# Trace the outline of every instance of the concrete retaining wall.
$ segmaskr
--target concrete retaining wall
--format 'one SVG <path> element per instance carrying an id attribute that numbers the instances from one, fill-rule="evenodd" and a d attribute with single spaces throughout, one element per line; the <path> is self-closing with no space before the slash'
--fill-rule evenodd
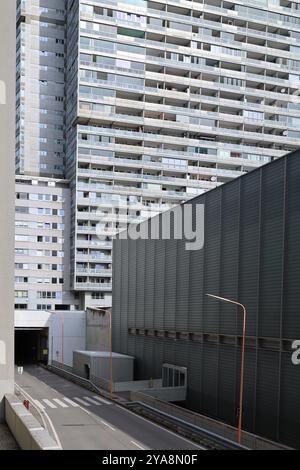
<path id="1" fill-rule="evenodd" d="M 7 394 L 5 397 L 5 419 L 8 426 L 19 446 L 23 450 L 61 450 L 61 449 L 44 428 L 40 424 L 32 414 L 26 409 L 21 401 L 13 394 Z"/>

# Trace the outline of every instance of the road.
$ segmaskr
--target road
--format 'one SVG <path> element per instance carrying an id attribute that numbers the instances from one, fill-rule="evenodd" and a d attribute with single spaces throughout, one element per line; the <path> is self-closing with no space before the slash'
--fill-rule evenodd
<path id="1" fill-rule="evenodd" d="M 45 417 L 46 424 L 51 424 L 50 432 L 59 440 L 63 450 L 200 450 L 199 446 L 153 423 L 142 418 L 112 402 L 101 397 L 40 367 L 32 365 L 25 367 L 22 375 L 16 374 L 16 383 L 28 394 Z"/>

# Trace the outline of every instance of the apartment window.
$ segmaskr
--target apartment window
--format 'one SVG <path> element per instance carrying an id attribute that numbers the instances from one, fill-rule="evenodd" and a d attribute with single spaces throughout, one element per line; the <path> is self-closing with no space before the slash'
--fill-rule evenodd
<path id="1" fill-rule="evenodd" d="M 28 298 L 28 291 L 22 290 L 16 290 L 15 293 L 15 298 L 26 299 Z"/>

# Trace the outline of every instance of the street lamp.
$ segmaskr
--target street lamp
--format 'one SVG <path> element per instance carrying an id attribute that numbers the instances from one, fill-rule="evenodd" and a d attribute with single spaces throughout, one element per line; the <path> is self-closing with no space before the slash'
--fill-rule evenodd
<path id="1" fill-rule="evenodd" d="M 222 297 L 211 294 L 205 294 L 209 297 L 222 301 L 236 305 L 242 308 L 243 312 L 243 325 L 242 348 L 241 370 L 240 375 L 240 389 L 239 406 L 239 410 L 238 429 L 237 440 L 240 445 L 241 442 L 242 423 L 243 405 L 243 401 L 244 379 L 244 370 L 245 348 L 246 324 L 246 318 L 247 314 L 246 307 L 242 304 L 236 301 Z"/>
<path id="2" fill-rule="evenodd" d="M 112 386 L 113 378 L 113 369 L 112 350 L 112 320 L 111 311 L 100 308 L 97 307 L 96 310 L 104 312 L 104 313 L 109 315 L 109 350 L 110 354 L 109 365 L 109 386 L 110 398 L 112 401 L 112 392 L 113 384 Z"/>

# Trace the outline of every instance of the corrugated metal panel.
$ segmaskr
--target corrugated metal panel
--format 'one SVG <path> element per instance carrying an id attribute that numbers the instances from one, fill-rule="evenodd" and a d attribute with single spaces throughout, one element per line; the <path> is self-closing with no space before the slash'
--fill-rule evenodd
<path id="1" fill-rule="evenodd" d="M 298 449 L 300 448 L 300 435 L 299 431 L 300 427 L 300 366 L 296 366 L 292 364 L 290 353 L 283 353 L 282 356 L 281 379 L 281 388 L 280 411 L 279 417 L 280 429 L 279 439 Z"/>
<path id="2" fill-rule="evenodd" d="M 295 339 L 300 337 L 300 316 L 299 312 L 300 298 L 300 290 L 299 286 L 300 274 L 300 197 L 299 193 L 300 175 L 300 159 L 287 159 L 287 182 L 286 189 L 287 193 L 286 202 L 285 255 L 283 294 L 283 337 Z"/>
<path id="3" fill-rule="evenodd" d="M 190 267 L 190 252 L 185 249 L 185 242 L 178 239 L 177 246 L 177 265 L 176 294 L 175 327 L 177 331 L 188 331 L 188 322 L 189 300 Z"/>
<path id="4" fill-rule="evenodd" d="M 260 282 L 259 308 L 261 312 L 259 319 L 259 335 L 264 336 L 277 337 L 280 333 L 281 303 L 282 275 L 283 222 L 284 198 L 284 160 L 279 160 L 272 165 L 264 166 L 262 173 L 262 208 L 261 243 Z"/>
<path id="5" fill-rule="evenodd" d="M 240 189 L 238 184 L 222 187 L 222 206 L 220 262 L 220 295 L 232 299 L 238 299 L 238 278 L 239 256 L 239 239 Z M 221 301 L 220 305 L 219 332 L 229 334 L 236 333 L 237 315 L 237 308 Z"/>
<path id="6" fill-rule="evenodd" d="M 258 357 L 257 381 L 256 396 L 256 425 L 255 429 L 257 433 L 267 436 L 271 439 L 276 439 L 277 429 L 277 417 L 279 393 L 278 385 L 279 383 L 279 352 L 267 351 L 258 350 Z"/>
<path id="7" fill-rule="evenodd" d="M 205 245 L 203 250 L 186 252 L 184 242 L 156 241 L 149 243 L 129 242 L 128 254 L 123 248 L 114 248 L 114 298 L 113 302 L 114 324 L 114 343 L 119 346 L 120 325 L 122 325 L 122 334 L 127 336 L 125 321 L 128 307 L 128 327 L 171 331 L 171 337 L 177 332 L 176 338 L 144 336 L 142 331 L 128 336 L 128 353 L 135 354 L 137 361 L 137 378 L 161 377 L 162 362 L 188 366 L 188 407 L 234 424 L 238 405 L 241 351 L 239 347 L 242 315 L 231 307 L 207 299 L 206 293 L 222 294 L 239 300 L 247 306 L 247 333 L 249 337 L 246 353 L 243 428 L 300 447 L 299 430 L 300 400 L 300 367 L 291 365 L 291 354 L 279 351 L 286 344 L 278 342 L 280 338 L 300 338 L 300 316 L 298 312 L 300 301 L 300 154 L 298 153 L 276 162 L 193 200 L 193 204 L 205 202 L 206 222 Z M 186 330 L 193 334 L 185 341 L 177 337 Z M 122 291 L 127 285 L 123 277 L 128 277 L 128 299 Z M 280 354 L 282 355 L 281 380 L 280 375 Z M 272 343 L 265 340 L 272 337 Z"/>
<path id="8" fill-rule="evenodd" d="M 155 256 L 155 289 L 154 320 L 154 324 L 156 329 L 164 329 L 164 307 L 165 291 L 164 287 L 165 277 L 165 241 L 158 240 L 156 245 Z"/>
<path id="9" fill-rule="evenodd" d="M 205 245 L 204 256 L 205 260 L 204 279 L 204 300 L 203 321 L 203 329 L 208 332 L 218 332 L 219 328 L 219 321 L 220 303 L 205 296 L 207 293 L 219 295 L 220 291 L 220 260 L 221 238 L 221 215 L 222 193 L 221 189 L 212 193 L 208 193 L 206 198 L 205 207 Z"/>
<path id="10" fill-rule="evenodd" d="M 256 335 L 257 324 L 258 306 L 259 271 L 260 267 L 259 261 L 260 256 L 260 172 L 249 173 L 241 185 L 241 199 L 240 222 L 240 247 L 238 283 L 239 287 L 239 300 L 247 306 L 247 334 L 252 336 Z"/>
<path id="11" fill-rule="evenodd" d="M 164 313 L 164 328 L 168 330 L 175 331 L 176 300 L 176 296 L 177 262 L 177 240 L 170 240 L 166 243 L 165 272 L 165 277 L 164 282 L 165 286 Z"/>
<path id="12" fill-rule="evenodd" d="M 144 300 L 146 288 L 145 283 L 145 275 L 146 271 L 145 266 L 146 268 L 145 261 L 145 244 L 144 240 L 138 240 L 134 243 L 136 243 L 136 253 L 137 251 L 136 260 L 136 322 L 135 326 L 138 328 L 144 328 L 145 323 L 144 319 L 145 315 L 144 306 Z"/>

